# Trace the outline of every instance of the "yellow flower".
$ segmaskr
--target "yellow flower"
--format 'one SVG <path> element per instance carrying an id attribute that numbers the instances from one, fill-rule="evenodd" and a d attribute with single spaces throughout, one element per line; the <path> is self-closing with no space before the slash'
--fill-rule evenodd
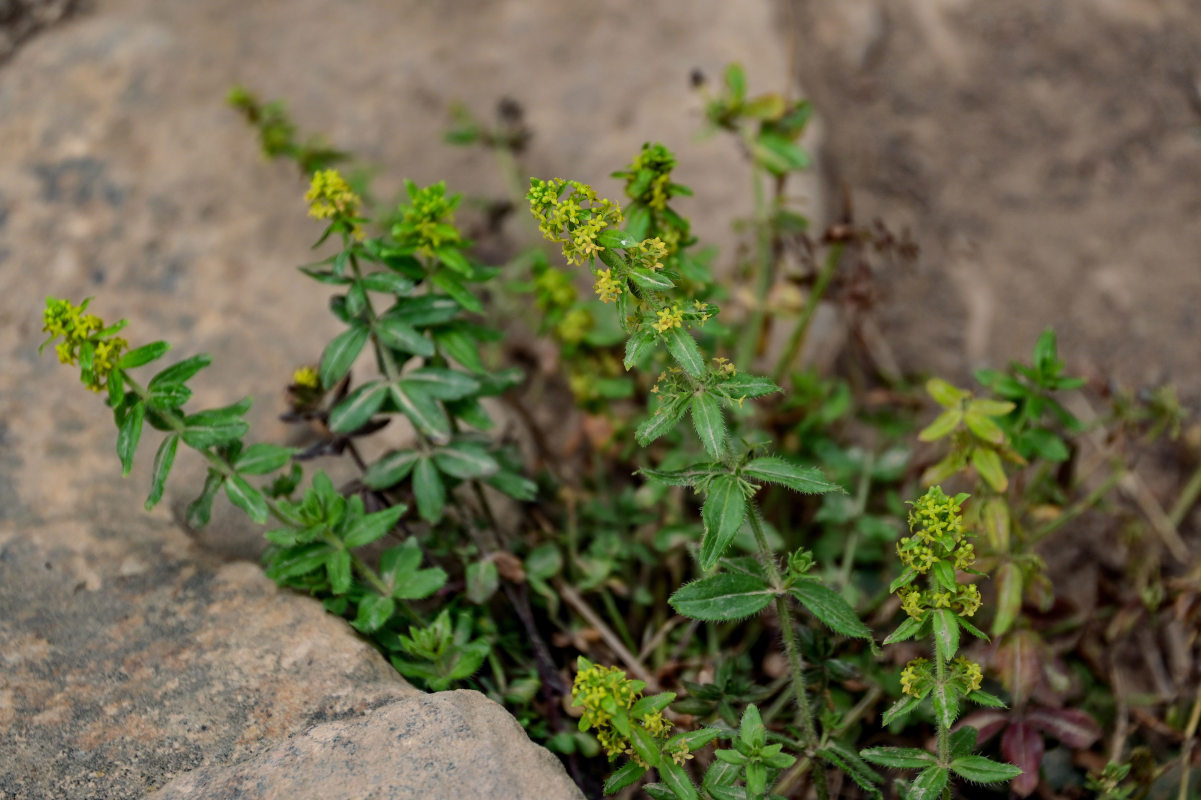
<path id="1" fill-rule="evenodd" d="M 682 327 L 683 318 L 682 313 L 678 306 L 674 306 L 669 309 L 667 308 L 658 311 L 658 320 L 654 325 L 655 329 L 662 333 L 666 332 L 674 328 L 678 328 Z"/>
<path id="2" fill-rule="evenodd" d="M 953 663 L 953 667 L 958 676 L 963 682 L 968 692 L 979 690 L 982 682 L 982 671 L 980 665 L 967 659 L 962 656 L 958 656 Z"/>
<path id="3" fill-rule="evenodd" d="M 902 608 L 912 619 L 921 620 L 924 615 L 924 607 L 922 603 L 922 592 L 914 590 L 907 592 L 902 595 Z"/>
<path id="4" fill-rule="evenodd" d="M 925 677 L 926 669 L 927 659 L 923 658 L 917 658 L 910 661 L 901 673 L 901 686 L 904 693 L 914 697 L 921 697 L 921 688 L 918 683 Z"/>
<path id="5" fill-rule="evenodd" d="M 595 284 L 595 291 L 602 303 L 615 302 L 617 297 L 623 292 L 622 282 L 612 277 L 611 270 L 606 269 L 598 272 Z"/>
<path id="6" fill-rule="evenodd" d="M 325 219 L 337 216 L 354 216 L 361 202 L 359 197 L 353 192 L 337 170 L 329 169 L 314 172 L 309 190 L 305 193 L 305 198 L 310 204 L 309 215 L 314 218 Z"/>
<path id="7" fill-rule="evenodd" d="M 292 382 L 297 386 L 312 389 L 318 388 L 319 384 L 319 376 L 316 370 L 311 366 L 306 365 L 295 370 L 292 376 Z"/>

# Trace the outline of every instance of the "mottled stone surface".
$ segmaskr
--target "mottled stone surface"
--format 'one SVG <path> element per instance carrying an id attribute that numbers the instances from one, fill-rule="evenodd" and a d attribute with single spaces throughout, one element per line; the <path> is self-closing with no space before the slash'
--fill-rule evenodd
<path id="1" fill-rule="evenodd" d="M 430 695 L 417 695 L 373 710 L 362 717 L 319 725 L 238 764 L 200 769 L 178 778 L 148 800 L 195 800 L 234 797 L 250 800 L 290 800 L 301 797 L 333 797 L 363 800 L 426 800 L 430 798 L 504 798 L 508 800 L 575 800 L 584 798 L 549 752 L 530 743 L 515 720 L 500 707 L 475 691 L 453 691 Z"/>
<path id="2" fill-rule="evenodd" d="M 386 748 L 400 746 L 391 732 L 418 726 L 426 760 L 381 757 L 363 764 L 364 780 L 387 780 L 428 797 L 571 797 L 562 769 L 509 719 L 476 695 L 420 698 L 351 629 L 308 598 L 276 591 L 257 570 L 261 532 L 220 500 L 208 530 L 184 533 L 174 518 L 198 489 L 203 465 L 182 449 L 163 504 L 149 514 L 142 511 L 157 434 L 149 431 L 130 478 L 120 478 L 111 415 L 52 355 L 37 358 L 43 297 L 94 298 L 92 310 L 109 320 L 129 318 L 126 335 L 135 345 L 162 338 L 176 345 L 169 360 L 209 351 L 216 363 L 193 381 L 196 409 L 254 396 L 252 440 L 282 440 L 281 388 L 296 365 L 314 360 L 341 325 L 326 312 L 328 290 L 296 274 L 320 228 L 304 216 L 303 185 L 291 165 L 265 162 L 249 129 L 222 101 L 235 82 L 287 100 L 302 131 L 320 132 L 380 168 L 379 193 L 389 197 L 405 177 L 479 195 L 502 195 L 504 184 L 487 154 L 442 145 L 450 103 L 460 99 L 484 115 L 506 94 L 522 103 L 536 136 L 529 169 L 540 175 L 569 174 L 617 193 L 609 172 L 627 162 L 646 139 L 659 139 L 683 152 L 678 178 L 698 191 L 684 210 L 711 221 L 748 206 L 749 187 L 735 146 L 718 138 L 693 147 L 701 104 L 686 88 L 691 67 L 715 74 L 728 59 L 743 59 L 756 89 L 779 88 L 785 64 L 767 2 L 668 4 L 356 0 L 336 6 L 314 0 L 264 4 L 239 0 L 97 0 L 91 11 L 42 32 L 0 67 L 0 406 L 0 794 L 1 798 L 138 798 L 199 767 L 211 782 L 229 765 L 284 763 L 288 747 L 337 768 L 360 734 Z M 512 221 L 504 232 L 510 249 L 531 231 Z M 333 720 L 353 723 L 332 740 L 316 725 Z M 481 781 L 478 789 L 462 789 L 465 774 Z"/>

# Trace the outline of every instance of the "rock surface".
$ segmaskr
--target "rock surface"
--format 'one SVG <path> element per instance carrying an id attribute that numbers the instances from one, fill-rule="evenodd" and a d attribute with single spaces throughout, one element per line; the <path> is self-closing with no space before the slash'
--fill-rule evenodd
<path id="1" fill-rule="evenodd" d="M 149 515 L 141 510 L 156 440 L 149 431 L 130 478 L 120 478 L 110 415 L 51 354 L 37 358 L 44 296 L 95 297 L 91 309 L 110 321 L 126 316 L 134 344 L 162 338 L 176 345 L 169 359 L 210 352 L 215 364 L 194 381 L 198 409 L 256 396 L 251 440 L 283 441 L 281 389 L 294 367 L 314 360 L 340 325 L 326 311 L 327 291 L 294 272 L 320 228 L 304 216 L 303 186 L 289 165 L 264 162 L 251 131 L 222 101 L 235 82 L 288 101 L 301 130 L 321 133 L 380 167 L 379 190 L 388 197 L 406 176 L 425 184 L 445 177 L 453 190 L 499 196 L 505 187 L 488 154 L 440 145 L 451 101 L 461 100 L 483 115 L 505 94 L 522 102 L 537 136 L 530 169 L 539 175 L 570 174 L 615 192 L 608 175 L 653 137 L 683 151 L 680 179 L 698 189 L 690 211 L 704 220 L 725 219 L 731 202 L 745 209 L 749 188 L 735 147 L 719 139 L 692 146 L 700 102 L 685 87 L 693 66 L 715 75 L 727 60 L 743 59 L 756 87 L 776 89 L 785 66 L 769 3 L 696 2 L 685 16 L 672 4 L 453 3 L 365 0 L 338 6 L 312 0 L 273 4 L 226 0 L 98 0 L 90 10 L 29 40 L 0 71 L 0 388 L 0 799 L 139 798 L 198 767 L 211 786 L 302 751 L 332 767 L 362 737 L 396 748 L 396 732 L 418 724 L 426 759 L 379 758 L 364 779 L 420 788 L 422 797 L 572 797 L 562 768 L 495 707 L 476 695 L 418 696 L 351 629 L 308 598 L 275 590 L 254 564 L 262 534 L 236 511 L 218 508 L 205 532 L 185 532 L 174 519 L 199 488 L 203 466 L 182 451 L 163 503 Z M 463 759 L 439 761 L 454 746 Z M 511 222 L 508 236 L 529 235 Z"/>
<path id="2" fill-rule="evenodd" d="M 454 691 L 428 695 L 418 695 L 375 709 L 362 717 L 320 725 L 244 761 L 229 766 L 205 768 L 185 774 L 151 796 L 147 800 L 195 800 L 218 797 L 235 797 L 247 800 L 292 800 L 299 797 L 336 797 L 357 800 L 426 800 L 430 798 L 504 798 L 508 800 L 573 800 L 584 797 L 549 752 L 530 743 L 515 720 L 499 706 L 474 691 Z"/>

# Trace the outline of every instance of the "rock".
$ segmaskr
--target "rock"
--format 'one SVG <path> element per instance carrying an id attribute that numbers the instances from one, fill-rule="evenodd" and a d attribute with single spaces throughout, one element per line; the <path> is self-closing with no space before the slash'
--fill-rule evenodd
<path id="1" fill-rule="evenodd" d="M 193 800 L 234 797 L 250 800 L 288 800 L 299 797 L 378 798 L 392 800 L 425 800 L 429 798 L 504 798 L 508 800 L 572 800 L 584 797 L 548 751 L 531 743 L 515 720 L 499 706 L 475 691 L 452 691 L 429 695 L 416 695 L 373 710 L 361 717 L 318 725 L 247 760 L 231 765 L 198 769 L 171 782 L 146 800 Z"/>

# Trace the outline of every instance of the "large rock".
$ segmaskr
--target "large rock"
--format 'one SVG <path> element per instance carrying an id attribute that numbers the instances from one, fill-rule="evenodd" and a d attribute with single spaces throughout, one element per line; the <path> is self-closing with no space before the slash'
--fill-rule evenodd
<path id="1" fill-rule="evenodd" d="M 474 691 L 454 691 L 408 698 L 371 711 L 360 718 L 322 724 L 235 765 L 199 769 L 177 779 L 147 800 L 203 800 L 228 797 L 249 800 L 292 800 L 299 797 L 387 798 L 391 800 L 427 800 L 431 798 L 504 798 L 508 800 L 573 800 L 584 797 L 549 752 L 528 742 L 516 721 L 500 707 Z"/>
<path id="2" fill-rule="evenodd" d="M 185 532 L 174 518 L 198 488 L 204 465 L 182 451 L 164 502 L 150 515 L 141 511 L 157 434 L 149 432 L 130 479 L 120 479 L 110 413 L 51 354 L 37 358 L 44 295 L 95 299 L 91 309 L 107 319 L 128 317 L 130 341 L 170 340 L 178 357 L 209 351 L 217 361 L 194 381 L 197 408 L 255 396 L 253 440 L 283 440 L 280 390 L 296 365 L 313 361 L 340 325 L 326 312 L 327 290 L 295 273 L 319 227 L 304 216 L 303 187 L 291 165 L 264 162 L 252 134 L 222 100 L 235 82 L 289 101 L 302 130 L 321 132 L 381 167 L 380 193 L 387 197 L 406 176 L 425 184 L 445 177 L 453 190 L 499 195 L 505 186 L 487 154 L 442 146 L 449 102 L 460 99 L 485 115 L 503 94 L 520 100 L 536 133 L 530 171 L 594 181 L 613 196 L 619 188 L 606 175 L 628 161 L 646 139 L 659 139 L 682 151 L 679 179 L 698 190 L 688 207 L 707 229 L 749 203 L 747 177 L 734 146 L 721 138 L 693 147 L 699 104 L 685 86 L 693 66 L 714 74 L 730 59 L 744 60 L 756 88 L 779 88 L 784 62 L 767 2 L 674 4 L 513 2 L 439 4 L 366 0 L 336 6 L 314 0 L 274 4 L 227 0 L 98 0 L 91 11 L 32 38 L 0 71 L 0 455 L 0 798 L 139 798 L 190 770 L 205 769 L 189 780 L 233 787 L 241 775 L 302 752 L 331 768 L 345 763 L 348 746 L 400 748 L 420 739 L 425 757 L 355 761 L 364 781 L 386 780 L 427 797 L 571 797 L 562 768 L 495 707 L 477 695 L 419 696 L 351 629 L 308 598 L 274 589 L 257 570 L 261 531 L 225 507 L 204 532 Z M 528 227 L 512 221 L 509 246 L 531 235 Z M 278 787 L 297 779 L 290 768 L 277 775 Z"/>

